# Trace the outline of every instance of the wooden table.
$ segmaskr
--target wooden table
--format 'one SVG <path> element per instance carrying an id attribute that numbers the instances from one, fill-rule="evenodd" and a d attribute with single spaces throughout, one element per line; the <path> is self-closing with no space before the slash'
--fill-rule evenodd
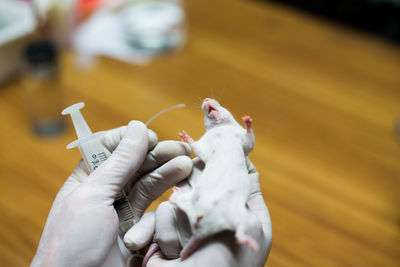
<path id="1" fill-rule="evenodd" d="M 271 213 L 273 228 L 273 246 L 266 266 L 400 266 L 400 178 L 400 148 L 392 138 L 393 121 L 400 113 L 400 48 L 386 42 L 301 13 L 296 10 L 274 4 L 263 4 L 259 2 L 231 0 L 188 0 L 186 5 L 189 21 L 189 36 L 187 45 L 181 53 L 161 57 L 146 67 L 134 66 L 103 58 L 93 69 L 81 70 L 74 65 L 73 55 L 70 51 L 63 54 L 61 81 L 65 93 L 64 106 L 81 101 L 87 103 L 83 113 L 94 131 L 112 128 L 125 124 L 132 119 L 146 120 L 161 109 L 179 103 L 187 103 L 187 108 L 169 112 L 156 120 L 151 125 L 161 139 L 177 139 L 177 131 L 184 129 L 197 139 L 204 132 L 200 104 L 203 97 L 215 97 L 238 117 L 249 114 L 253 116 L 256 146 L 250 157 L 260 172 L 263 195 Z M 65 145 L 76 138 L 71 127 L 58 138 L 45 139 L 35 136 L 29 129 L 21 79 L 0 88 L 1 151 L 0 156 L 0 266 L 27 266 L 33 256 L 53 198 L 79 159 L 79 151 L 66 151 Z"/>

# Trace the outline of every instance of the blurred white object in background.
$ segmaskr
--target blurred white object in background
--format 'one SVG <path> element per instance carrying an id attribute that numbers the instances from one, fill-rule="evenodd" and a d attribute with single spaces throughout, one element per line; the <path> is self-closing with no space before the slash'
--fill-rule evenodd
<path id="1" fill-rule="evenodd" d="M 50 11 L 50 10 L 54 8 L 58 1 L 56 0 L 32 0 L 32 4 L 34 5 L 36 14 L 43 20 L 47 19 L 48 14 Z M 61 2 L 61 3 L 66 1 L 63 0 L 59 1 Z"/>
<path id="2" fill-rule="evenodd" d="M 132 4 L 125 9 L 123 15 L 123 21 L 127 39 L 134 47 L 141 50 L 146 53 L 151 54 L 178 48 L 183 45 L 185 38 L 185 31 L 184 26 L 185 15 L 179 3 L 175 1 L 149 1 Z"/>
<path id="3" fill-rule="evenodd" d="M 139 65 L 146 64 L 149 60 L 148 56 L 144 56 L 132 49 L 130 45 L 125 41 L 124 32 L 120 24 L 119 15 L 109 8 L 102 8 L 96 12 L 78 27 L 73 38 L 73 45 L 78 57 L 78 63 L 85 65 L 92 62 L 93 58 L 96 56 L 106 56 Z"/>
<path id="4" fill-rule="evenodd" d="M 1 0 L 0 3 L 0 82 L 4 81 L 18 71 L 22 58 L 21 53 L 23 48 L 27 41 L 29 34 L 33 32 L 36 25 L 36 21 L 29 4 L 20 1 L 10 0 Z"/>
<path id="5" fill-rule="evenodd" d="M 81 59 L 85 60 L 97 55 L 106 56 L 139 65 L 147 64 L 152 58 L 160 53 L 181 48 L 185 40 L 184 12 L 178 1 L 168 0 L 162 1 L 135 1 L 124 3 L 118 7 L 114 4 L 105 5 L 88 18 L 76 31 L 73 44 Z"/>

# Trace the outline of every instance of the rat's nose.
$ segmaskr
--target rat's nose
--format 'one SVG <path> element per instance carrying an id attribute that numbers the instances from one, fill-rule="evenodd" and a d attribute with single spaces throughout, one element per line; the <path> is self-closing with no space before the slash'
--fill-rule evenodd
<path id="1" fill-rule="evenodd" d="M 209 98 L 205 98 L 204 101 L 205 102 L 209 101 L 210 99 Z"/>

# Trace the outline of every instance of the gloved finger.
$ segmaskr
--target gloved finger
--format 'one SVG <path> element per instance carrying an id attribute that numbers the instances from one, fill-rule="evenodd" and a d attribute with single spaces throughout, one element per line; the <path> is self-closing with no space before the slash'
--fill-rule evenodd
<path id="1" fill-rule="evenodd" d="M 138 250 L 148 245 L 153 239 L 155 228 L 155 215 L 154 210 L 146 213 L 140 218 L 139 222 L 132 227 L 125 235 L 123 239 L 126 246 L 127 247 L 132 250 Z"/>
<path id="2" fill-rule="evenodd" d="M 112 245 L 106 256 L 104 262 L 98 267 L 107 267 L 111 266 L 116 267 L 124 267 L 126 259 L 130 256 L 130 251 L 128 251 L 125 255 L 125 251 L 128 249 L 124 247 L 123 243 L 121 247 L 121 241 L 119 236 L 118 235 L 117 239 Z"/>
<path id="3" fill-rule="evenodd" d="M 259 181 L 259 175 L 257 171 L 251 161 L 246 157 L 246 161 L 249 173 L 249 177 L 251 185 L 251 189 L 247 204 L 252 213 L 255 214 L 260 221 L 263 227 L 264 232 L 267 236 L 272 234 L 271 225 L 271 221 L 269 211 L 266 205 L 261 192 Z"/>
<path id="4" fill-rule="evenodd" d="M 258 219 L 261 222 L 264 233 L 267 237 L 272 236 L 272 229 L 270 215 L 267 207 L 265 203 L 262 195 L 261 192 L 260 192 L 250 195 L 249 200 L 248 198 L 247 204 L 249 208 L 252 212 Z"/>
<path id="5" fill-rule="evenodd" d="M 253 266 L 251 265 L 241 265 L 238 262 L 238 255 L 234 252 L 238 250 L 234 248 L 236 245 L 235 240 L 229 232 L 225 232 L 209 238 L 203 242 L 199 248 L 188 258 L 183 261 L 180 258 L 171 260 L 166 259 L 161 250 L 156 250 L 152 253 L 150 255 L 146 254 L 145 261 L 146 265 L 142 266 L 151 267 L 163 267 L 196 266 L 216 266 L 220 267 L 235 266 Z M 228 235 L 228 238 L 224 237 Z"/>
<path id="6" fill-rule="evenodd" d="M 180 251 L 182 250 L 179 240 L 178 235 L 178 231 L 175 219 L 175 207 L 167 201 L 160 204 L 156 211 L 155 216 L 155 229 L 156 234 L 155 239 L 165 257 L 169 259 L 174 259 L 179 258 Z"/>
<path id="7" fill-rule="evenodd" d="M 132 207 L 134 216 L 140 217 L 148 206 L 166 190 L 185 178 L 189 175 L 192 169 L 192 162 L 190 158 L 186 156 L 177 156 L 160 167 L 139 179 L 131 189 L 128 196 Z"/>
<path id="8" fill-rule="evenodd" d="M 188 218 L 186 213 L 182 210 L 176 209 L 176 211 L 174 215 L 175 216 L 176 228 L 179 230 L 177 231 L 178 235 L 179 243 L 182 248 L 188 243 L 192 235 L 191 226 Z"/>
<path id="9" fill-rule="evenodd" d="M 248 171 L 248 175 L 250 182 L 250 186 L 251 186 L 250 190 L 250 194 L 261 192 L 259 181 L 259 174 L 252 163 L 248 157 L 246 157 L 246 163 Z"/>
<path id="10" fill-rule="evenodd" d="M 114 199 L 117 194 L 127 182 L 130 177 L 137 171 L 144 161 L 148 148 L 148 134 L 146 126 L 142 122 L 136 121 L 131 121 L 128 125 L 126 130 L 124 136 L 117 147 L 113 152 L 110 157 L 83 181 L 89 183 L 94 183 L 101 186 L 104 189 L 109 189 L 101 192 L 108 193 L 108 197 Z"/>
<path id="11" fill-rule="evenodd" d="M 127 127 L 128 126 L 124 126 L 113 129 L 107 131 L 99 137 L 99 140 L 105 147 L 109 152 L 113 152 L 115 149 L 119 144 L 123 138 L 125 134 Z M 148 130 L 149 150 L 153 148 L 154 148 L 157 143 L 158 139 L 156 133 L 149 129 Z"/>
<path id="12" fill-rule="evenodd" d="M 159 167 L 163 164 L 172 159 L 178 156 L 185 155 L 190 156 L 191 153 L 191 149 L 189 145 L 183 142 L 173 141 L 162 141 L 157 144 L 147 155 L 142 165 L 136 173 L 135 173 L 133 178 L 129 180 L 127 188 L 130 189 L 133 185 L 138 177 L 144 176 L 143 175 L 152 171 Z"/>

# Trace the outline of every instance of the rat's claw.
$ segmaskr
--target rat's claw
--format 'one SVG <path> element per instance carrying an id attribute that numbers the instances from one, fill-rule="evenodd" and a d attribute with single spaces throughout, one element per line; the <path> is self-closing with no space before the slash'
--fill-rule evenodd
<path id="1" fill-rule="evenodd" d="M 175 186 L 171 189 L 175 192 L 180 192 L 183 190 L 180 188 Z"/>
<path id="2" fill-rule="evenodd" d="M 179 132 L 178 134 L 179 138 L 181 138 L 183 142 L 184 140 L 186 143 L 186 140 L 185 140 L 187 136 L 186 132 L 182 131 L 184 132 Z"/>
<path id="3" fill-rule="evenodd" d="M 242 119 L 244 122 L 246 126 L 246 129 L 249 130 L 251 128 L 252 120 L 250 116 L 246 116 L 242 117 Z"/>
<path id="4" fill-rule="evenodd" d="M 246 124 L 249 123 L 251 124 L 252 120 L 250 116 L 247 115 L 247 116 L 242 117 L 243 120 Z"/>
<path id="5" fill-rule="evenodd" d="M 258 242 L 253 239 L 249 237 L 244 238 L 240 239 L 237 241 L 241 244 L 247 245 L 252 251 L 257 251 L 259 250 L 259 246 Z"/>

